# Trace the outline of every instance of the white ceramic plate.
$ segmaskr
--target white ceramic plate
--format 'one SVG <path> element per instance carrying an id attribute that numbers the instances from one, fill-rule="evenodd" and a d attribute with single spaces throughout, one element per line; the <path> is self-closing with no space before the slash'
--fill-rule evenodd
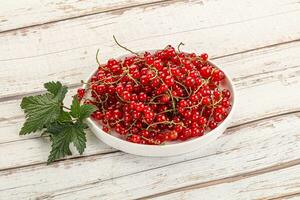
<path id="1" fill-rule="evenodd" d="M 205 148 L 205 145 L 215 140 L 225 131 L 228 126 L 234 112 L 235 108 L 235 91 L 234 86 L 231 79 L 226 72 L 222 69 L 226 77 L 226 88 L 230 90 L 232 95 L 231 99 L 231 103 L 232 107 L 226 119 L 218 125 L 218 127 L 211 131 L 207 132 L 204 136 L 196 138 L 192 138 L 186 141 L 179 141 L 175 143 L 168 144 L 162 145 L 149 145 L 137 144 L 129 142 L 118 137 L 116 133 L 109 134 L 103 131 L 101 125 L 93 120 L 92 118 L 88 118 L 86 121 L 89 127 L 96 136 L 102 141 L 108 145 L 119 150 L 132 154 L 144 156 L 159 157 L 171 156 L 178 155 L 190 152 L 201 148 Z M 96 73 L 96 69 L 90 76 L 87 81 L 88 82 L 92 76 Z M 219 68 L 217 65 L 210 61 L 209 61 L 212 66 Z M 122 59 L 130 55 L 125 55 L 118 58 L 118 59 Z M 86 85 L 82 88 L 86 89 Z M 152 50 L 148 52 L 154 52 Z"/>

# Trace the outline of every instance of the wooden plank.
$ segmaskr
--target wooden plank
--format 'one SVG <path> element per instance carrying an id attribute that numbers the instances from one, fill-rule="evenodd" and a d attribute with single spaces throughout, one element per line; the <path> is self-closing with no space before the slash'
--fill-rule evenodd
<path id="1" fill-rule="evenodd" d="M 156 0 L 144 0 L 140 1 L 136 0 L 103 0 L 99 1 L 93 0 L 78 1 L 74 0 L 67 0 L 65 1 L 61 0 L 57 1 L 45 0 L 24 0 L 20 1 L 7 1 L 1 2 L 0 13 L 0 32 L 26 27 L 44 24 L 46 24 L 78 17 L 116 10 L 125 9 L 136 6 L 159 2 L 163 2 Z"/>
<path id="2" fill-rule="evenodd" d="M 249 178 L 237 180 L 232 179 L 232 180 L 227 179 L 226 182 L 219 184 L 206 187 L 199 187 L 195 186 L 192 188 L 188 188 L 181 191 L 172 193 L 168 195 L 160 196 L 156 198 L 150 198 L 157 200 L 169 200 L 198 199 L 200 198 L 204 200 L 215 199 L 245 199 L 268 200 L 281 199 L 300 198 L 300 166 L 299 165 L 284 169 L 274 172 L 267 173 Z"/>
<path id="3" fill-rule="evenodd" d="M 8 170 L 0 172 L 0 198 L 13 199 L 35 198 L 42 199 L 112 199 L 132 199 L 164 192 L 192 185 L 204 183 L 233 176 L 254 173 L 258 171 L 262 174 L 274 170 L 278 170 L 297 165 L 299 168 L 300 162 L 299 152 L 300 144 L 300 114 L 296 113 L 249 124 L 251 125 L 241 126 L 230 130 L 215 141 L 201 150 L 188 154 L 174 157 L 160 158 L 149 158 L 136 156 L 118 152 L 102 156 L 95 156 L 55 163 L 47 167 L 43 164 Z"/>
<path id="4" fill-rule="evenodd" d="M 269 48 L 218 59 L 218 63 L 222 64 L 226 70 L 228 70 L 234 79 L 237 86 L 237 111 L 233 119 L 232 126 L 234 126 L 263 118 L 282 114 L 288 112 L 300 111 L 300 94 L 298 89 L 300 86 L 299 76 L 300 64 L 300 59 L 297 53 L 300 49 L 299 43 L 287 44 Z M 0 103 L 0 109 L 8 115 L 0 121 L 0 154 L 11 156 L 0 156 L 0 169 L 4 169 L 13 167 L 41 163 L 45 161 L 50 149 L 47 145 L 41 149 L 41 146 L 45 144 L 45 140 L 38 138 L 30 140 L 33 136 L 26 136 L 20 137 L 18 133 L 24 121 L 24 117 L 19 107 L 20 100 L 14 100 L 6 102 Z M 90 136 L 88 148 L 84 155 L 92 155 L 100 153 L 113 151 L 111 149 L 103 148 L 93 136 Z M 270 92 L 275 88 L 281 92 Z M 75 93 L 73 89 L 69 94 Z"/>
<path id="5" fill-rule="evenodd" d="M 124 53 L 124 51 L 116 46 L 112 39 L 112 35 L 116 34 L 120 41 L 134 50 L 161 48 L 170 43 L 175 45 L 182 41 L 186 43 L 185 50 L 200 52 L 205 50 L 213 57 L 226 55 L 270 45 L 292 41 L 300 38 L 300 27 L 297 20 L 300 13 L 300 5 L 292 0 L 279 1 L 263 0 L 258 2 L 233 0 L 211 1 L 204 2 L 196 0 L 188 2 L 166 3 L 162 5 L 149 5 L 129 9 L 124 12 L 108 12 L 47 25 L 29 28 L 0 34 L 0 83 L 4 89 L 0 91 L 0 98 L 9 98 L 33 92 L 43 91 L 42 83 L 51 80 L 60 80 L 69 85 L 77 85 L 81 79 L 85 79 L 90 72 L 95 68 L 95 53 L 97 48 L 101 49 L 100 59 L 104 60 Z M 139 27 L 130 33 L 128 27 Z M 281 27 L 277 28 L 279 23 Z"/>

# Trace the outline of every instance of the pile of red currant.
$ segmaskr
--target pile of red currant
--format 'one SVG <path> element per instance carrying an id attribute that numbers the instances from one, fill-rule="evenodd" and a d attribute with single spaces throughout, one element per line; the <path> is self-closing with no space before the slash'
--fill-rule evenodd
<path id="1" fill-rule="evenodd" d="M 219 69 L 211 65 L 208 61 L 208 55 L 205 53 L 198 55 L 194 53 L 185 53 L 175 50 L 175 48 L 169 45 L 164 49 L 152 53 L 146 52 L 143 54 L 134 54 L 121 60 L 111 59 L 104 65 L 100 65 L 94 76 L 89 80 L 87 90 L 79 89 L 77 93 L 78 97 L 86 104 L 95 104 L 99 109 L 92 114 L 92 118 L 102 124 L 104 131 L 108 133 L 114 131 L 119 134 L 128 141 L 135 143 L 157 145 L 176 140 L 184 141 L 191 138 L 202 136 L 212 129 L 216 128 L 227 116 L 231 106 L 231 92 L 224 87 L 226 78 L 223 72 Z M 85 94 L 89 92 L 89 96 Z"/>

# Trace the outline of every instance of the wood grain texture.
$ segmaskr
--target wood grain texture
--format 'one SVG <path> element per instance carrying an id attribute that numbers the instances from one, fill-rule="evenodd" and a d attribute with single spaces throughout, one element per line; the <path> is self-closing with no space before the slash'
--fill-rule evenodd
<path id="1" fill-rule="evenodd" d="M 156 198 L 150 198 L 157 200 L 168 200 L 201 199 L 205 200 L 212 199 L 246 199 L 267 200 L 296 198 L 300 198 L 300 169 L 299 165 L 283 169 L 278 171 L 274 171 L 264 174 L 248 178 L 244 178 L 239 180 L 225 180 L 228 181 L 221 184 L 209 186 L 208 187 L 198 188 L 195 186 L 182 191 L 175 192 L 168 195 L 160 196 Z"/>
<path id="2" fill-rule="evenodd" d="M 40 25 L 45 24 L 54 23 L 58 21 L 63 21 L 67 20 L 71 18 L 76 18 L 89 15 L 116 10 L 124 9 L 141 5 L 146 5 L 151 3 L 162 2 L 164 1 L 154 0 L 64 0 L 53 1 L 49 0 L 22 0 L 20 1 L 5 1 L 1 2 L 0 13 L 0 32 L 5 32 L 16 29 Z"/>
<path id="3" fill-rule="evenodd" d="M 148 158 L 131 155 L 119 152 L 102 156 L 95 156 L 55 163 L 49 166 L 37 165 L 7 170 L 0 172 L 0 195 L 9 199 L 32 198 L 38 197 L 42 199 L 63 199 L 67 198 L 92 199 L 132 199 L 164 192 L 192 185 L 199 184 L 232 176 L 253 173 L 260 170 L 264 173 L 269 173 L 271 169 L 277 170 L 300 164 L 299 150 L 300 142 L 299 130 L 300 126 L 300 118 L 299 113 L 265 120 L 229 130 L 217 140 L 203 149 L 186 155 L 164 158 Z"/>
<path id="4" fill-rule="evenodd" d="M 0 9 L 0 83 L 3 88 L 0 92 L 0 192 L 0 199 L 138 199 L 221 199 L 300 199 L 300 158 L 299 154 L 300 140 L 300 28 L 298 20 L 300 16 L 300 3 L 292 0 L 275 1 L 271 0 L 252 1 L 226 0 L 124 0 L 118 1 L 70 0 L 53 2 L 48 0 L 2 1 Z M 51 80 L 60 80 L 72 88 L 67 98 L 67 102 L 82 78 L 85 79 L 95 67 L 95 50 L 100 47 L 101 61 L 127 53 L 115 45 L 111 37 L 114 33 L 121 43 L 135 50 L 162 48 L 167 44 L 185 43 L 184 50 L 198 52 L 207 51 L 232 78 L 237 89 L 237 111 L 229 129 L 213 143 L 189 154 L 165 158 L 148 158 L 131 155 L 117 151 L 98 141 L 94 135 L 88 132 L 88 142 L 86 152 L 81 157 L 77 154 L 48 166 L 44 164 L 50 150 L 48 138 L 40 138 L 36 135 L 21 137 L 17 135 L 25 117 L 19 107 L 21 96 L 43 92 L 42 83 Z"/>
<path id="5" fill-rule="evenodd" d="M 38 92 L 43 90 L 42 83 L 51 80 L 60 80 L 69 85 L 78 85 L 79 81 L 86 78 L 95 65 L 95 52 L 98 47 L 101 53 L 100 59 L 103 61 L 109 58 L 126 53 L 113 43 L 112 35 L 116 34 L 121 43 L 135 50 L 162 48 L 166 44 L 170 43 L 175 45 L 182 41 L 186 44 L 184 50 L 199 52 L 206 51 L 213 57 L 226 55 L 270 45 L 288 42 L 300 39 L 300 27 L 297 20 L 300 12 L 300 5 L 292 0 L 288 0 L 277 2 L 270 0 L 264 0 L 257 3 L 250 1 L 227 0 L 211 1 L 201 1 L 195 0 L 187 2 L 168 2 L 164 4 L 159 4 L 136 7 L 120 12 L 113 11 L 36 27 L 28 28 L 0 34 L 0 83 L 4 88 L 0 93 L 0 98 L 7 98 L 25 94 L 29 92 Z M 139 27 L 137 30 L 132 27 Z"/>
<path id="6" fill-rule="evenodd" d="M 221 58 L 217 60 L 232 76 L 237 87 L 237 111 L 230 126 L 235 126 L 264 118 L 289 112 L 300 111 L 300 94 L 298 89 L 300 86 L 299 75 L 300 65 L 300 60 L 298 52 L 300 49 L 300 42 L 297 43 L 287 44 L 265 49 L 245 53 L 224 58 Z M 0 109 L 8 114 L 0 120 L 0 156 L 0 169 L 5 170 L 3 169 L 45 162 L 50 147 L 47 145 L 48 141 L 41 138 L 36 138 L 36 135 L 30 136 L 20 137 L 18 133 L 24 121 L 24 116 L 19 107 L 20 100 L 13 100 L 0 103 Z M 88 141 L 88 148 L 83 156 L 85 156 L 110 152 L 114 150 L 100 144 L 95 137 L 91 135 Z M 271 92 L 274 88 L 278 89 L 281 93 L 275 92 Z M 68 97 L 75 92 L 71 90 Z M 17 150 L 22 148 L 22 152 Z M 70 101 L 69 97 L 66 101 Z"/>

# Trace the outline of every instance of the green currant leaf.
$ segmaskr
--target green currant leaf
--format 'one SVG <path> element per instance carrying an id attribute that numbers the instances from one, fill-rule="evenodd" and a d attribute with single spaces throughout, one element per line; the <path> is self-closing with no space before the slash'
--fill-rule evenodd
<path id="1" fill-rule="evenodd" d="M 74 96 L 71 107 L 71 113 L 70 111 L 71 116 L 75 118 L 79 118 L 80 114 L 80 103 L 77 97 L 78 96 Z"/>
<path id="2" fill-rule="evenodd" d="M 59 125 L 62 127 L 55 127 L 61 131 L 51 135 L 52 144 L 52 148 L 49 155 L 47 163 L 49 164 L 55 160 L 66 156 L 68 155 L 72 155 L 72 153 L 69 147 L 72 140 L 72 133 L 71 129 L 68 128 L 63 126 L 64 125 Z"/>
<path id="3" fill-rule="evenodd" d="M 87 118 L 94 112 L 98 109 L 97 108 L 95 105 L 87 104 L 83 104 L 85 105 L 81 105 L 80 110 L 80 115 L 79 119 L 82 120 L 86 119 Z"/>
<path id="4" fill-rule="evenodd" d="M 70 113 L 66 112 L 67 111 L 62 111 L 58 118 L 58 121 L 62 123 L 67 122 L 71 122 L 72 120 Z"/>
<path id="5" fill-rule="evenodd" d="M 96 110 L 96 106 L 90 105 L 81 105 L 76 95 L 72 103 L 70 112 L 63 111 L 63 101 L 67 92 L 67 87 L 63 86 L 60 82 L 48 82 L 43 85 L 47 89 L 48 93 L 41 95 L 31 96 L 23 98 L 20 106 L 24 111 L 26 120 L 20 132 L 21 135 L 27 134 L 39 130 L 44 130 L 43 135 L 49 136 L 52 143 L 52 148 L 48 160 L 48 164 L 55 160 L 72 154 L 70 148 L 70 144 L 73 143 L 79 153 L 82 154 L 86 147 L 86 136 L 84 130 L 87 126 L 82 120 L 88 117 Z"/>
<path id="6" fill-rule="evenodd" d="M 45 133 L 49 133 L 52 137 L 52 135 L 59 134 L 61 131 L 62 133 L 62 131 L 64 127 L 62 124 L 55 122 L 50 124 L 49 124 L 45 131 L 43 132 Z"/>
<path id="7" fill-rule="evenodd" d="M 57 120 L 62 111 L 61 104 L 58 100 L 58 99 L 53 98 L 52 94 L 46 93 L 48 94 L 33 96 L 25 97 L 23 98 L 21 103 L 21 107 L 24 111 L 26 115 L 26 120 L 20 132 L 21 135 L 28 134 L 32 132 L 35 132 L 42 129 L 49 124 Z"/>
<path id="8" fill-rule="evenodd" d="M 88 104 L 80 105 L 80 103 L 77 97 L 75 96 L 73 99 L 73 101 L 71 107 L 71 113 L 70 111 L 71 116 L 78 119 L 82 121 L 83 120 L 90 116 L 93 112 L 97 110 L 97 107 L 93 105 Z"/>
<path id="9" fill-rule="evenodd" d="M 63 86 L 59 81 L 55 82 L 54 81 L 46 83 L 45 82 L 44 86 L 47 90 L 48 92 L 52 93 L 55 97 L 56 98 L 60 101 L 64 101 L 62 100 L 64 99 L 67 92 L 68 91 L 66 86 Z"/>
<path id="10" fill-rule="evenodd" d="M 58 125 L 56 124 L 51 131 L 56 133 L 51 135 L 52 141 L 52 149 L 48 158 L 48 164 L 49 164 L 55 160 L 64 157 L 68 155 L 72 155 L 72 153 L 70 150 L 70 144 L 73 143 L 76 148 L 81 155 L 86 147 L 86 136 L 84 131 L 84 127 L 82 123 L 77 122 L 77 123 L 68 125 L 64 124 Z"/>
<path id="11" fill-rule="evenodd" d="M 81 155 L 83 153 L 85 148 L 86 148 L 86 135 L 84 131 L 85 126 L 83 125 L 85 124 L 80 123 L 76 123 L 74 127 L 72 128 L 74 129 L 73 132 L 74 132 L 73 139 L 73 143 L 76 148 Z"/>

